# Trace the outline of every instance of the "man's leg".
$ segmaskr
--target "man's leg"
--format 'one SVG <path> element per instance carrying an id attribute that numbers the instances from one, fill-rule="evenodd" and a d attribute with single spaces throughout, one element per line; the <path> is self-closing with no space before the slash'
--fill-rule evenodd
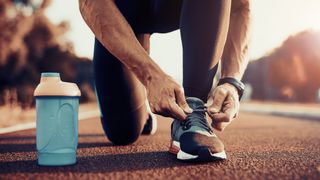
<path id="1" fill-rule="evenodd" d="M 145 123 L 149 116 L 146 107 L 146 99 L 145 88 L 131 72 L 115 57 L 96 39 L 94 54 L 94 67 L 96 90 L 101 112 L 101 120 L 103 128 L 109 140 L 116 144 L 128 144 L 134 142 L 139 136 Z M 149 52 L 149 35 L 138 35 L 137 38 L 145 49 Z"/>
<path id="2" fill-rule="evenodd" d="M 180 24 L 181 35 L 183 47 L 183 84 L 186 96 L 197 97 L 205 101 L 207 100 L 207 96 L 212 86 L 212 82 L 217 70 L 217 65 L 221 57 L 227 36 L 230 14 L 231 0 L 204 0 L 200 1 L 188 0 L 184 0 L 183 3 Z"/>
<path id="3" fill-rule="evenodd" d="M 177 155 L 178 159 L 186 161 L 212 161 L 226 159 L 226 154 L 224 150 L 224 145 L 211 129 L 207 121 L 205 107 L 204 103 L 207 99 L 208 94 L 211 89 L 213 78 L 216 74 L 218 62 L 221 58 L 227 35 L 229 23 L 231 4 L 231 0 L 204 0 L 200 1 L 188 0 L 184 0 L 180 20 L 180 26 L 183 49 L 183 84 L 186 96 L 189 96 L 187 102 L 194 112 L 189 114 L 185 123 L 178 120 L 174 120 L 172 126 L 172 139 L 169 151 Z"/>

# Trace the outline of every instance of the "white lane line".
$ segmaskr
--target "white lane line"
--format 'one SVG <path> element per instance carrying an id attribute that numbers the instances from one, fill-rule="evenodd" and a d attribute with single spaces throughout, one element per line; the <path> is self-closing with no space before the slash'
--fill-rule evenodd
<path id="1" fill-rule="evenodd" d="M 0 134 L 2 134 L 14 132 L 18 131 L 31 129 L 36 128 L 36 122 L 31 122 L 27 123 L 19 124 L 11 126 L 4 128 L 0 128 Z M 80 113 L 79 116 L 79 121 L 93 118 L 100 117 L 100 111 L 98 110 L 91 110 L 93 111 L 84 112 Z"/>
<path id="2" fill-rule="evenodd" d="M 79 114 L 79 120 L 84 120 L 93 118 L 100 117 L 100 111 L 98 110 L 93 110 L 91 111 L 83 112 Z"/>
<path id="3" fill-rule="evenodd" d="M 301 108 L 300 110 L 297 109 L 291 110 L 269 106 L 264 106 L 266 107 L 261 106 L 245 105 L 241 107 L 240 106 L 240 110 L 244 112 L 256 113 L 273 115 L 280 116 L 288 117 L 303 118 L 311 119 L 316 120 L 320 120 L 320 112 L 313 110 Z"/>
<path id="4" fill-rule="evenodd" d="M 15 125 L 4 128 L 1 128 L 0 130 L 0 134 L 2 134 L 14 132 L 23 130 L 32 129 L 36 127 L 36 123 L 34 122 L 29 122 L 31 123 L 27 123 L 19 124 Z"/>

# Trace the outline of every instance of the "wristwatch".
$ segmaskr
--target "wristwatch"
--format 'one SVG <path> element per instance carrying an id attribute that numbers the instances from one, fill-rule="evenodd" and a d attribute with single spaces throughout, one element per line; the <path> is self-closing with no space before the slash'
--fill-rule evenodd
<path id="1" fill-rule="evenodd" d="M 220 79 L 217 86 L 227 83 L 231 84 L 232 85 L 237 89 L 239 97 L 239 101 L 240 101 L 244 92 L 245 86 L 242 82 L 234 78 L 228 77 Z"/>

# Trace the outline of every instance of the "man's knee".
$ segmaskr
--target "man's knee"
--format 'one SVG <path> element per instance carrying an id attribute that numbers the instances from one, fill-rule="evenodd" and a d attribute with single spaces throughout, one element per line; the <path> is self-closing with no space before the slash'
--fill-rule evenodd
<path id="1" fill-rule="evenodd" d="M 138 132 L 130 131 L 126 131 L 128 132 L 123 132 L 122 134 L 108 133 L 106 131 L 106 134 L 109 140 L 115 145 L 128 145 L 133 143 L 138 139 L 140 135 L 140 131 Z"/>
<path id="2" fill-rule="evenodd" d="M 139 137 L 141 133 L 147 118 L 149 117 L 149 114 L 144 103 L 140 107 L 133 110 L 125 110 L 123 109 L 119 111 L 117 109 L 113 109 L 112 108 L 110 112 L 105 112 L 103 117 L 101 119 L 102 126 L 104 131 L 108 138 L 113 144 L 118 145 L 127 145 L 135 142 Z"/>
<path id="3" fill-rule="evenodd" d="M 107 137 L 113 144 L 118 145 L 127 145 L 135 142 L 139 137 L 141 132 L 141 128 L 137 127 L 133 125 L 130 126 L 130 124 L 122 124 L 120 127 L 119 124 L 115 125 L 107 122 L 107 121 L 102 118 L 101 119 L 103 129 Z"/>

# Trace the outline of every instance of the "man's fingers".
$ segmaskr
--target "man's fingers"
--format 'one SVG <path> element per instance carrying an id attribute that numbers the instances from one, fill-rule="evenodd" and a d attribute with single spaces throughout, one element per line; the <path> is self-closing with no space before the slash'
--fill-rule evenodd
<path id="1" fill-rule="evenodd" d="M 222 112 L 224 112 L 229 119 L 231 119 L 235 117 L 237 112 L 238 112 L 238 105 L 237 107 L 234 100 L 230 95 L 226 97 L 222 110 Z"/>
<path id="2" fill-rule="evenodd" d="M 215 123 L 226 122 L 230 122 L 230 117 L 226 114 L 222 112 L 218 113 L 217 113 L 210 115 L 212 119 L 212 122 Z"/>
<path id="3" fill-rule="evenodd" d="M 208 114 L 212 117 L 211 118 L 217 121 L 223 122 L 227 122 L 234 118 L 238 110 L 231 96 L 228 95 L 223 103 L 221 110 L 219 113 L 214 113 Z"/>
<path id="4" fill-rule="evenodd" d="M 170 114 L 175 118 L 179 120 L 185 120 L 187 116 L 182 108 L 181 108 L 174 102 L 172 102 L 169 106 L 169 111 L 171 112 Z"/>
<path id="5" fill-rule="evenodd" d="M 233 120 L 236 115 L 236 111 L 235 107 L 231 107 L 230 105 L 230 107 L 226 109 L 224 107 L 224 111 L 218 113 L 210 114 L 209 113 L 210 117 L 214 120 L 212 121 L 219 122 L 229 122 Z"/>
<path id="6" fill-rule="evenodd" d="M 225 90 L 221 89 L 216 89 L 216 91 L 213 95 L 212 104 L 208 109 L 209 114 L 213 114 L 221 111 L 221 109 L 223 105 L 223 103 L 227 95 L 227 92 Z"/>
<path id="7" fill-rule="evenodd" d="M 205 102 L 205 105 L 207 108 L 211 106 L 213 102 L 212 98 L 210 96 L 208 100 L 206 104 Z"/>
<path id="8" fill-rule="evenodd" d="M 212 122 L 211 126 L 215 129 L 221 131 L 222 131 L 229 125 L 232 120 L 229 116 L 224 113 L 218 113 L 214 114 L 212 118 Z"/>
<path id="9" fill-rule="evenodd" d="M 212 123 L 212 127 L 217 130 L 222 131 L 227 127 L 229 123 L 225 122 L 222 122 L 218 123 Z"/>
<path id="10" fill-rule="evenodd" d="M 208 113 L 212 120 L 212 127 L 216 129 L 221 131 L 227 127 L 236 116 L 237 113 L 239 109 L 239 101 L 237 93 L 234 89 L 230 89 L 230 87 L 228 84 L 224 84 L 217 87 L 213 92 L 209 99 L 207 103 Z"/>
<path id="11" fill-rule="evenodd" d="M 184 112 L 188 113 L 192 113 L 193 110 L 190 108 L 186 101 L 185 95 L 184 94 L 184 90 L 181 88 L 177 89 L 179 90 L 175 90 L 175 95 L 177 103 L 183 110 Z"/>

